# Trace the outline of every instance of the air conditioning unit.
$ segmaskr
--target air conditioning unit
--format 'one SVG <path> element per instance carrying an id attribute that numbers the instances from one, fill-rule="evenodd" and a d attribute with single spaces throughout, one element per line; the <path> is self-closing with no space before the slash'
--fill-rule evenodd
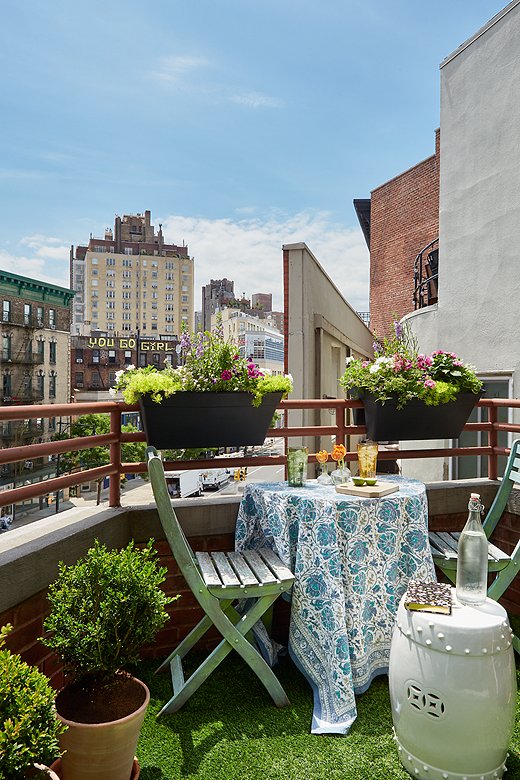
<path id="1" fill-rule="evenodd" d="M 50 324 L 49 327 L 50 329 L 54 330 L 56 329 L 56 325 L 52 324 Z"/>
<path id="2" fill-rule="evenodd" d="M 81 358 L 76 358 L 75 362 L 77 363 L 75 364 L 81 364 L 83 363 L 83 359 Z"/>
<path id="3" fill-rule="evenodd" d="M 33 461 L 30 460 L 26 460 L 24 464 L 24 468 L 28 470 L 32 470 L 33 468 Z"/>

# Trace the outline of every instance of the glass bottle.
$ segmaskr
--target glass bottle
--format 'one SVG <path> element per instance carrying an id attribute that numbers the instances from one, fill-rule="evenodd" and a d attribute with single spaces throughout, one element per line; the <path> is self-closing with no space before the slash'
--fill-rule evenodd
<path id="1" fill-rule="evenodd" d="M 459 603 L 476 606 L 485 603 L 487 592 L 488 564 L 488 541 L 482 526 L 481 515 L 483 509 L 479 494 L 472 493 L 468 505 L 469 512 L 468 519 L 459 539 L 458 546 L 458 556 L 456 582 L 456 596 Z"/>

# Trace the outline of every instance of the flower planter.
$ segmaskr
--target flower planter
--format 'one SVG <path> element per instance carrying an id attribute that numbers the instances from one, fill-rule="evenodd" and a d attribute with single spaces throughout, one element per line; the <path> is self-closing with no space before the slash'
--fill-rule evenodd
<path id="1" fill-rule="evenodd" d="M 397 409 L 397 399 L 389 399 L 383 404 L 376 401 L 373 395 L 360 392 L 359 399 L 364 403 L 367 431 L 367 438 L 376 441 L 391 441 L 458 438 L 474 407 L 482 394 L 460 393 L 455 401 L 435 406 L 428 406 L 418 399 L 411 400 L 401 409 Z"/>
<path id="2" fill-rule="evenodd" d="M 178 392 L 157 404 L 146 395 L 140 399 L 141 418 L 148 444 L 163 449 L 185 448 L 232 447 L 259 445 L 263 443 L 275 411 L 282 397 L 282 393 L 270 393 L 264 396 L 262 404 L 258 407 L 252 406 L 252 395 L 244 392 Z"/>

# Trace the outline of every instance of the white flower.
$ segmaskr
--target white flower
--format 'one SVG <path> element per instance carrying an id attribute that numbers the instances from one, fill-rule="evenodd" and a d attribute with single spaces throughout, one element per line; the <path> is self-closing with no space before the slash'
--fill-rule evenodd
<path id="1" fill-rule="evenodd" d="M 370 373 L 374 373 L 380 370 L 381 366 L 382 365 L 376 362 L 369 367 L 369 371 Z"/>
<path id="2" fill-rule="evenodd" d="M 291 383 L 294 384 L 292 374 L 289 373 L 285 375 L 285 378 L 290 380 Z"/>
<path id="3" fill-rule="evenodd" d="M 126 370 L 128 371 L 135 370 L 135 365 L 131 364 L 127 366 Z"/>
<path id="4" fill-rule="evenodd" d="M 380 366 L 384 364 L 388 364 L 393 363 L 393 358 L 388 357 L 384 356 L 381 356 L 376 359 L 375 364 L 377 364 Z"/>
<path id="5" fill-rule="evenodd" d="M 108 393 L 113 397 L 114 397 L 118 394 L 118 390 L 114 387 L 110 387 Z"/>
<path id="6" fill-rule="evenodd" d="M 352 356 L 350 356 L 346 358 L 345 363 L 348 366 L 351 362 L 355 360 L 356 359 Z"/>

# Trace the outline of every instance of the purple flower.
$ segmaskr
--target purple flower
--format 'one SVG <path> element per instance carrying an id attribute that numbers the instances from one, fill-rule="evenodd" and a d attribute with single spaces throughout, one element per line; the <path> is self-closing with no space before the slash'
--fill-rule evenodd
<path id="1" fill-rule="evenodd" d="M 188 352 L 191 347 L 191 341 L 189 332 L 187 330 L 183 330 L 181 334 L 180 341 L 181 350 L 184 352 Z"/>
<path id="2" fill-rule="evenodd" d="M 231 379 L 232 378 L 232 374 L 231 371 L 227 370 L 223 370 L 221 374 L 221 378 L 226 381 Z"/>
<path id="3" fill-rule="evenodd" d="M 394 324 L 394 329 L 396 338 L 398 339 L 402 338 L 403 332 L 403 328 L 400 322 L 396 320 L 395 320 L 393 324 Z"/>
<path id="4" fill-rule="evenodd" d="M 198 335 L 197 336 L 196 357 L 199 358 L 203 355 L 205 347 L 204 342 L 204 338 L 203 333 L 199 331 Z"/>
<path id="5" fill-rule="evenodd" d="M 375 353 L 376 352 L 380 352 L 382 349 L 382 345 L 377 340 L 373 342 L 372 347 Z"/>

